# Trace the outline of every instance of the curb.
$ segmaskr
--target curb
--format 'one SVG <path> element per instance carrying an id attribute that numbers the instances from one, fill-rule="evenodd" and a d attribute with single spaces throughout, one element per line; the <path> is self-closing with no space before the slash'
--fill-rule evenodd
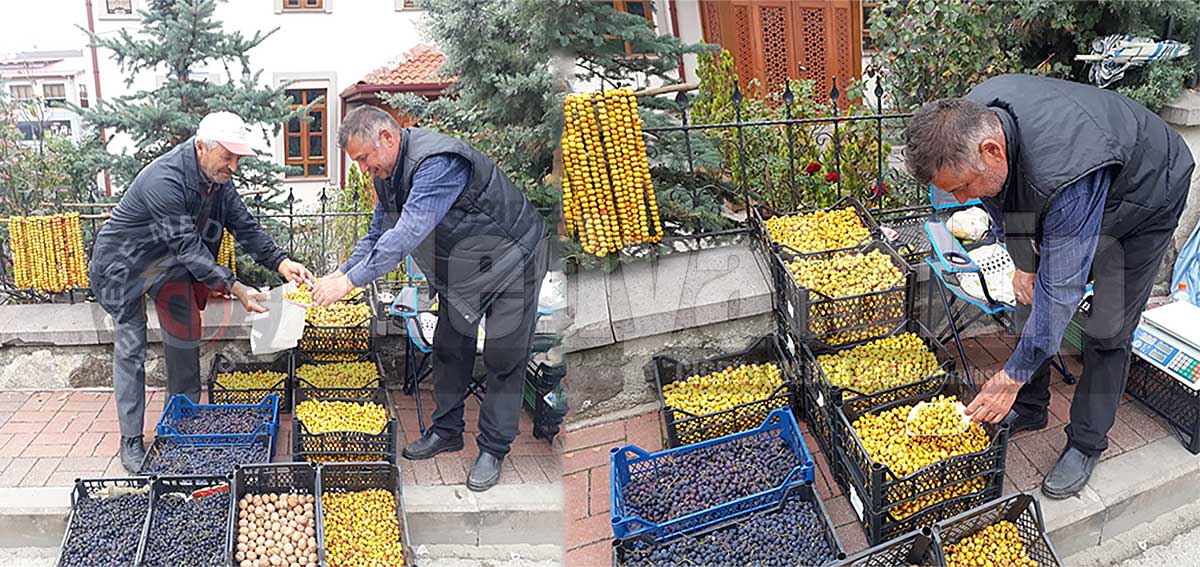
<path id="1" fill-rule="evenodd" d="M 1101 462 L 1086 487 L 1077 497 L 1055 501 L 1035 492 L 1041 503 L 1047 530 L 1059 556 L 1064 558 L 1109 541 L 1133 529 L 1187 505 L 1193 501 L 1194 487 L 1200 483 L 1200 456 L 1189 453 L 1173 435 Z"/>
<path id="2" fill-rule="evenodd" d="M 499 485 L 484 493 L 475 493 L 462 486 L 404 486 L 404 493 L 410 536 L 415 545 L 439 546 L 444 545 L 465 546 L 562 545 L 564 537 L 562 483 L 532 485 Z M 58 547 L 61 543 L 70 509 L 71 487 L 38 487 L 34 488 L 0 488 L 0 547 Z"/>

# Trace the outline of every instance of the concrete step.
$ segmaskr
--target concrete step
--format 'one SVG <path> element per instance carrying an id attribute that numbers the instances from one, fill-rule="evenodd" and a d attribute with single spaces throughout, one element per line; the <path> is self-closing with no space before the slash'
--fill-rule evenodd
<path id="1" fill-rule="evenodd" d="M 1085 488 L 1077 497 L 1055 501 L 1038 494 L 1049 535 L 1060 557 L 1069 557 L 1090 548 L 1108 543 L 1141 526 L 1195 502 L 1195 488 L 1200 482 L 1200 457 L 1190 453 L 1171 435 L 1101 462 Z"/>
<path id="2" fill-rule="evenodd" d="M 561 546 L 502 545 L 492 546 L 468 546 L 442 545 L 438 546 L 417 546 L 415 563 L 423 567 L 494 567 L 499 564 L 508 567 L 563 567 Z M 0 548 L 0 567 L 55 567 L 59 553 L 58 547 L 34 547 Z"/>
<path id="3" fill-rule="evenodd" d="M 499 553 L 521 555 L 519 546 L 528 547 L 534 561 L 551 560 L 543 548 L 549 546 L 561 554 L 563 538 L 563 496 L 561 483 L 547 484 L 500 485 L 484 493 L 473 493 L 464 486 L 406 486 L 403 491 L 411 541 L 419 549 L 423 546 L 436 551 L 444 546 L 457 550 L 474 549 L 490 560 L 485 552 L 490 549 Z M 70 487 L 40 487 L 36 488 L 0 488 L 0 548 L 56 548 L 61 544 L 70 508 Z"/>

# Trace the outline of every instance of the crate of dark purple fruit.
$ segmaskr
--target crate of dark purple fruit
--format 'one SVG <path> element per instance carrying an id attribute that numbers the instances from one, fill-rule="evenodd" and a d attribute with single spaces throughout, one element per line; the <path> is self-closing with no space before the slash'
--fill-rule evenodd
<path id="1" fill-rule="evenodd" d="M 827 511 L 810 482 L 791 490 L 785 499 L 772 507 L 728 520 L 698 531 L 675 534 L 660 542 L 636 537 L 613 541 L 613 567 L 642 567 L 706 565 L 751 565 L 822 566 L 845 557 L 842 547 Z"/>
<path id="2" fill-rule="evenodd" d="M 71 497 L 71 508 L 58 562 L 58 567 L 88 567 L 102 563 L 114 565 L 133 565 L 149 514 L 150 502 L 150 478 L 133 477 L 127 478 L 76 480 Z"/>
<path id="3" fill-rule="evenodd" d="M 631 444 L 611 449 L 611 500 L 610 513 L 614 535 L 617 539 L 638 536 L 659 541 L 676 533 L 696 531 L 734 517 L 779 505 L 788 489 L 813 480 L 814 463 L 790 408 L 780 408 L 771 412 L 758 428 L 655 453 L 648 453 Z"/>
<path id="4" fill-rule="evenodd" d="M 223 567 L 231 564 L 226 544 L 231 520 L 231 493 L 228 475 L 205 476 L 162 477 L 152 481 L 150 493 L 150 516 L 138 554 L 136 565 L 140 567 Z"/>
<path id="5" fill-rule="evenodd" d="M 158 437 L 177 437 L 184 440 L 201 440 L 205 437 L 220 435 L 228 443 L 251 444 L 259 435 L 268 435 L 270 439 L 270 456 L 275 455 L 275 440 L 278 430 L 280 397 L 276 394 L 269 394 L 258 404 L 195 404 L 184 394 L 176 394 L 167 404 L 157 425 L 156 431 Z"/>
<path id="6" fill-rule="evenodd" d="M 195 436 L 158 436 L 148 450 L 139 470 L 140 475 L 214 475 L 231 474 L 237 466 L 270 462 L 270 436 L 260 433 L 253 441 L 246 443 L 238 436 L 217 435 Z"/>

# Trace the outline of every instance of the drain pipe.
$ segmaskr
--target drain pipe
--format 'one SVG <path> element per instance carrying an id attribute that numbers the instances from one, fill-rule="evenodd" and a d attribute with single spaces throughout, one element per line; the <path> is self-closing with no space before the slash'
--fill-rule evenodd
<path id="1" fill-rule="evenodd" d="M 94 88 L 94 99 L 98 105 L 102 97 L 101 90 L 100 74 L 98 64 L 98 54 L 96 45 L 92 44 L 90 47 Z M 88 23 L 88 30 L 93 36 L 95 33 L 93 6 L 92 0 L 85 0 Z M 112 187 L 110 173 L 106 168 L 103 172 L 106 197 L 112 197 Z M 105 130 L 101 128 L 99 134 L 102 143 L 107 150 L 107 135 Z"/>

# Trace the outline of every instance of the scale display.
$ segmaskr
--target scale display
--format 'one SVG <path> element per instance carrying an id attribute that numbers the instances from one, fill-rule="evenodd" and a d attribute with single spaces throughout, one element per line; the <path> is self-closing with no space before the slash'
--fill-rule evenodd
<path id="1" fill-rule="evenodd" d="M 1134 332 L 1132 347 L 1137 355 L 1195 390 L 1200 390 L 1200 350 L 1196 346 L 1200 341 L 1200 326 L 1195 323 L 1200 320 L 1200 308 L 1190 304 L 1177 302 L 1147 311 L 1143 314 L 1143 322 Z"/>

